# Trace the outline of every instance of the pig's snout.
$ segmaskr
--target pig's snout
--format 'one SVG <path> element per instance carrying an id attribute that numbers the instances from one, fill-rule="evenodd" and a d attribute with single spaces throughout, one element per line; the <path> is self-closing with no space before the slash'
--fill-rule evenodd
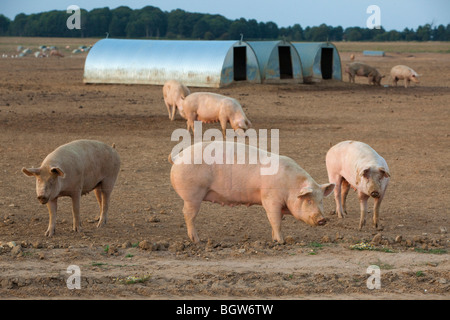
<path id="1" fill-rule="evenodd" d="M 326 220 L 327 219 L 323 218 L 319 220 L 318 219 L 317 224 L 320 226 L 324 226 L 326 224 Z"/>
<path id="2" fill-rule="evenodd" d="M 374 191 L 370 193 L 371 197 L 375 198 L 379 198 L 380 196 L 379 192 L 375 191 Z"/>
<path id="3" fill-rule="evenodd" d="M 47 197 L 40 195 L 42 196 L 38 196 L 37 198 L 41 204 L 45 204 L 47 203 L 49 199 Z"/>

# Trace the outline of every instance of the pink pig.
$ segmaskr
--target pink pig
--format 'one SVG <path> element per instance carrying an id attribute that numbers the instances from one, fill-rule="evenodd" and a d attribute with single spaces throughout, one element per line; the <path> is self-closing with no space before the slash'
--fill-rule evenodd
<path id="1" fill-rule="evenodd" d="M 323 198 L 329 195 L 335 186 L 331 183 L 318 185 L 313 178 L 294 161 L 290 158 L 267 152 L 252 146 L 231 142 L 214 141 L 212 142 L 200 142 L 190 146 L 173 157 L 169 155 L 169 161 L 173 164 L 171 170 L 171 182 L 174 189 L 184 201 L 183 211 L 189 238 L 194 242 L 198 242 L 199 238 L 194 225 L 194 221 L 203 201 L 215 202 L 232 206 L 241 204 L 250 205 L 261 205 L 265 208 L 267 216 L 272 227 L 272 239 L 281 243 L 285 242 L 281 233 L 281 223 L 283 214 L 292 214 L 295 218 L 312 226 L 323 225 L 327 222 L 323 216 Z M 261 152 L 266 154 L 268 158 L 278 162 L 277 170 L 269 173 L 261 170 L 270 166 L 265 162 L 259 161 L 251 162 L 249 157 L 252 153 L 261 155 Z M 196 147 L 203 151 L 203 156 L 209 150 L 215 150 L 215 154 L 220 154 L 219 160 L 224 164 L 207 162 L 205 158 L 195 159 L 201 161 L 186 161 L 185 157 L 193 158 L 198 157 Z M 238 152 L 232 151 L 241 147 L 246 158 L 238 158 Z M 225 160 L 228 154 L 233 154 L 234 160 L 231 164 Z"/>
<path id="2" fill-rule="evenodd" d="M 55 231 L 57 204 L 58 197 L 67 196 L 72 197 L 73 215 L 73 230 L 79 232 L 81 228 L 80 215 L 80 202 L 81 196 L 93 190 L 95 194 L 101 210 L 100 218 L 97 227 L 100 227 L 106 223 L 110 197 L 120 168 L 120 159 L 116 149 L 96 140 L 76 140 L 58 147 L 45 158 L 39 168 L 22 168 L 22 172 L 26 175 L 35 177 L 37 198 L 41 204 L 46 204 L 49 212 L 49 225 L 45 235 L 51 237 Z"/>
<path id="3" fill-rule="evenodd" d="M 226 129 L 228 121 L 235 131 L 239 129 L 247 130 L 252 124 L 247 118 L 240 104 L 236 99 L 218 94 L 206 92 L 197 92 L 191 94 L 184 99 L 182 103 L 182 107 L 187 120 L 187 129 L 188 131 L 191 127 L 194 132 L 194 121 L 197 120 L 207 123 L 219 121 L 223 132 L 223 136 L 226 136 Z"/>
<path id="4" fill-rule="evenodd" d="M 190 94 L 190 90 L 183 84 L 176 80 L 168 80 L 163 87 L 163 97 L 169 114 L 169 118 L 173 121 L 175 117 L 176 109 L 178 109 L 181 116 L 185 119 L 185 116 L 182 107 L 182 99 L 186 98 Z"/>
<path id="5" fill-rule="evenodd" d="M 346 211 L 346 199 L 350 186 L 357 190 L 360 203 L 360 220 L 359 229 L 361 229 L 365 223 L 365 218 L 367 211 L 367 202 L 370 197 L 374 197 L 374 203 L 373 226 L 378 228 L 379 212 L 380 205 L 384 197 L 390 176 L 389 169 L 385 160 L 373 149 L 368 145 L 364 143 L 356 141 L 345 141 L 337 144 L 328 150 L 326 157 L 326 165 L 330 182 L 336 184 L 334 191 L 336 206 L 336 211 L 339 218 L 343 218 Z"/>
<path id="6" fill-rule="evenodd" d="M 397 65 L 392 68 L 390 73 L 392 80 L 393 85 L 397 86 L 398 79 L 399 80 L 404 80 L 404 85 L 406 89 L 412 80 L 414 82 L 419 84 L 419 75 L 414 70 L 407 66 L 403 65 Z"/>

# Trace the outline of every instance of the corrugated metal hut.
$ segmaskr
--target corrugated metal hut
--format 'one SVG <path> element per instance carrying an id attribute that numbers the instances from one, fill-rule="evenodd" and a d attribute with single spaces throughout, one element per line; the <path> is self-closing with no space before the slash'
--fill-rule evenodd
<path id="1" fill-rule="evenodd" d="M 251 47 L 245 41 L 199 41 L 143 40 L 104 39 L 97 42 L 90 51 L 86 59 L 84 71 L 84 83 L 91 83 L 154 84 L 161 85 L 170 79 L 176 79 L 188 86 L 201 87 L 223 87 L 235 81 L 246 81 L 260 83 L 261 79 L 257 59 Z"/>
<path id="2" fill-rule="evenodd" d="M 277 82 L 281 80 L 288 80 L 292 79 L 296 82 L 303 82 L 302 64 L 296 49 L 292 45 L 290 42 L 284 41 L 249 41 L 247 42 L 252 48 L 256 55 L 260 69 L 261 78 L 263 82 L 270 82 L 274 81 Z"/>
<path id="3" fill-rule="evenodd" d="M 293 45 L 296 49 L 300 57 L 302 64 L 304 82 L 317 82 L 323 79 L 331 79 L 342 80 L 342 73 L 341 62 L 338 50 L 333 44 L 324 42 L 298 43 L 293 42 Z"/>

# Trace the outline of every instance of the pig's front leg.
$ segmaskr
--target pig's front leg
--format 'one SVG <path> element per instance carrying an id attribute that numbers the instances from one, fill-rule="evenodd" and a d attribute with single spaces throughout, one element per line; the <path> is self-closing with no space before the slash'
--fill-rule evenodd
<path id="1" fill-rule="evenodd" d="M 348 193 L 350 189 L 350 184 L 344 179 L 342 179 L 342 181 L 341 188 L 342 186 L 341 193 L 341 200 L 343 212 L 343 214 L 347 215 L 348 214 L 346 210 L 346 200 Z"/>
<path id="2" fill-rule="evenodd" d="M 365 219 L 367 212 L 367 202 L 369 198 L 370 197 L 361 192 L 358 192 L 358 196 L 360 203 L 360 211 L 361 213 L 359 226 L 359 230 L 363 229 L 362 228 L 365 224 Z"/>
<path id="3" fill-rule="evenodd" d="M 383 197 L 383 196 L 378 197 L 380 198 L 374 198 L 374 205 L 373 222 L 373 226 L 374 228 L 378 228 L 379 214 L 380 207 Z"/>
<path id="4" fill-rule="evenodd" d="M 80 203 L 81 193 L 77 193 L 73 195 L 72 196 L 72 203 L 73 223 L 73 231 L 79 232 L 81 231 L 80 212 Z"/>
<path id="5" fill-rule="evenodd" d="M 283 236 L 281 232 L 282 210 L 282 205 L 279 203 L 268 200 L 269 201 L 263 201 L 262 204 L 266 211 L 267 216 L 272 227 L 272 240 L 284 244 L 284 240 Z"/>
<path id="6" fill-rule="evenodd" d="M 48 228 L 45 233 L 45 236 L 51 237 L 54 235 L 55 231 L 56 218 L 57 208 L 57 198 L 50 200 L 47 202 L 47 206 L 49 213 L 49 223 Z"/>

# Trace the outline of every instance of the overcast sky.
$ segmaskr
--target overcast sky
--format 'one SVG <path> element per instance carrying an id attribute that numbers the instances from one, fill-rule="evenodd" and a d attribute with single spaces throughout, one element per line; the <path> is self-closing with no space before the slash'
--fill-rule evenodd
<path id="1" fill-rule="evenodd" d="M 179 8 L 186 11 L 215 14 L 220 14 L 231 20 L 242 18 L 248 19 L 255 19 L 259 22 L 273 21 L 280 27 L 286 27 L 299 23 L 302 27 L 311 26 L 317 26 L 323 23 L 336 27 L 340 25 L 345 28 L 351 26 L 366 27 L 366 21 L 372 15 L 366 12 L 369 5 L 377 5 L 381 12 L 381 24 L 384 29 L 389 30 L 395 29 L 401 31 L 406 27 L 415 29 L 420 25 L 430 23 L 446 25 L 450 23 L 450 0 L 218 0 L 158 0 L 152 1 L 134 0 L 128 1 L 116 0 L 0 0 L 0 13 L 12 19 L 19 13 L 30 14 L 53 10 L 65 10 L 70 5 L 74 4 L 89 11 L 94 8 L 105 7 L 113 9 L 124 4 L 133 9 L 139 9 L 147 5 L 158 7 L 164 11 L 169 11 Z"/>

